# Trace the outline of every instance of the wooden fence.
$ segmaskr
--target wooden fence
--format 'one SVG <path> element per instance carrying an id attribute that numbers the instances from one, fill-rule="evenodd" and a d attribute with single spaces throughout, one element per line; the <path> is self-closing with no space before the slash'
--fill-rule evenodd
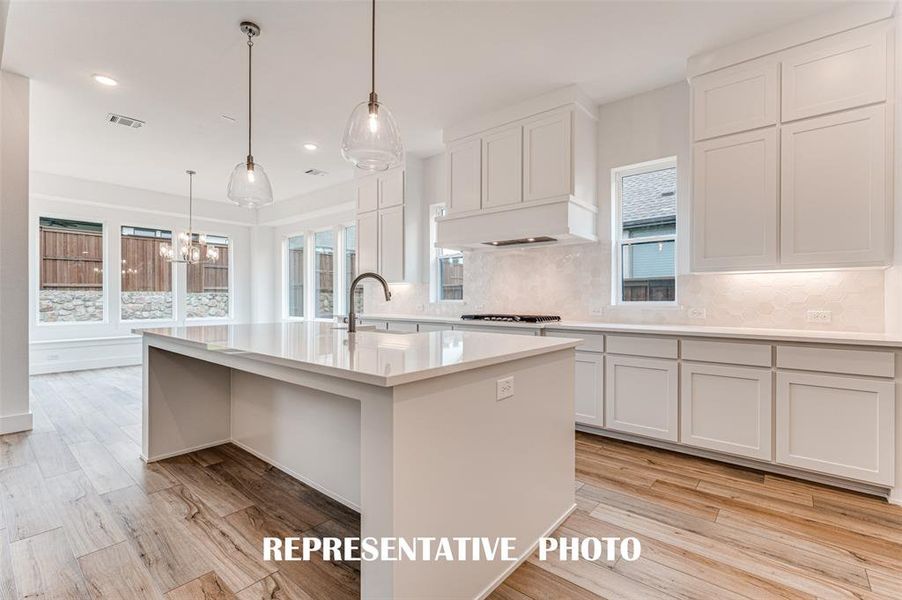
<path id="1" fill-rule="evenodd" d="M 40 282 L 41 289 L 103 289 L 103 240 L 101 232 L 70 231 L 46 227 L 40 227 L 41 265 Z M 160 246 L 171 241 L 158 238 L 121 235 L 121 290 L 125 292 L 137 291 L 168 292 L 172 290 L 171 266 L 160 254 Z M 219 251 L 219 259 L 213 262 L 199 265 L 187 265 L 188 293 L 200 293 L 214 291 L 227 291 L 229 286 L 229 247 L 224 245 L 214 245 Z"/>
<path id="2" fill-rule="evenodd" d="M 40 245 L 41 249 L 40 285 L 42 289 L 103 289 L 103 240 L 101 232 L 74 232 L 46 227 L 41 227 Z"/>

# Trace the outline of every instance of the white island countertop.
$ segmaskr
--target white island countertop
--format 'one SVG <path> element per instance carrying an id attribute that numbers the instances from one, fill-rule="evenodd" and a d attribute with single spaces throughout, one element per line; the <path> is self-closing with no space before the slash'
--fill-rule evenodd
<path id="1" fill-rule="evenodd" d="M 251 358 L 313 372 L 385 387 L 389 387 L 575 347 L 579 340 L 561 338 L 509 335 L 462 331 L 450 331 L 415 333 L 396 333 L 381 331 L 359 331 L 352 334 L 329 323 L 287 322 L 280 323 L 170 327 L 134 330 L 147 338 L 164 340 L 168 343 Z"/>

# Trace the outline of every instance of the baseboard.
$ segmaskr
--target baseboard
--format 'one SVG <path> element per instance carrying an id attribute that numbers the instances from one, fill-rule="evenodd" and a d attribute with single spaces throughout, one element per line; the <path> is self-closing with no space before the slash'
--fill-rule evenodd
<path id="1" fill-rule="evenodd" d="M 136 336 L 117 336 L 111 337 L 34 341 L 29 344 L 29 373 L 32 375 L 138 365 L 142 362 L 141 338 Z"/>
<path id="2" fill-rule="evenodd" d="M 231 443 L 267 463 L 286 473 L 292 477 L 313 488 L 319 492 L 348 507 L 356 512 L 360 513 L 361 509 L 358 504 L 304 476 L 285 466 L 273 460 L 269 457 L 244 444 L 231 439 Z"/>
<path id="3" fill-rule="evenodd" d="M 33 416 L 31 412 L 12 415 L 8 415 L 0 417 L 0 434 L 6 434 L 32 430 L 33 426 Z"/>
<path id="4" fill-rule="evenodd" d="M 888 488 L 863 482 L 853 481 L 776 464 L 759 461 L 703 449 L 694 448 L 675 443 L 659 440 L 578 424 L 575 429 L 582 432 L 667 450 L 776 474 L 787 476 L 884 498 L 888 496 Z"/>
<path id="5" fill-rule="evenodd" d="M 165 459 L 190 453 L 226 444 L 231 442 L 230 438 L 218 441 L 207 443 L 177 451 L 158 455 L 151 457 L 144 456 L 143 451 L 142 450 L 141 459 L 146 463 L 150 463 Z"/>
<path id="6" fill-rule="evenodd" d="M 902 506 L 902 488 L 897 488 L 890 489 L 890 492 L 887 498 L 888 502 L 891 504 Z"/>
<path id="7" fill-rule="evenodd" d="M 571 507 L 564 512 L 540 537 L 531 544 L 529 548 L 525 551 L 513 562 L 494 580 L 475 597 L 475 600 L 484 600 L 514 572 L 518 568 L 528 559 L 537 548 L 542 538 L 547 537 L 560 527 L 563 523 L 573 512 L 578 506 L 574 503 Z"/>

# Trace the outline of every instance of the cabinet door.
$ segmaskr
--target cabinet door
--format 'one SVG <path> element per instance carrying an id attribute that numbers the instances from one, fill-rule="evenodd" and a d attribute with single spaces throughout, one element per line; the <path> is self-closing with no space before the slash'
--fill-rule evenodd
<path id="1" fill-rule="evenodd" d="M 886 262 L 889 219 L 887 208 L 886 146 L 885 107 L 880 105 L 793 123 L 782 128 L 781 235 L 782 263 L 789 265 L 830 267 L 879 265 Z"/>
<path id="2" fill-rule="evenodd" d="M 604 422 L 603 402 L 604 396 L 604 371 L 602 354 L 587 352 L 576 352 L 575 365 L 575 422 L 603 428 Z"/>
<path id="3" fill-rule="evenodd" d="M 385 208 L 402 205 L 404 204 L 405 194 L 405 173 L 403 169 L 398 169 L 379 176 L 379 208 Z"/>
<path id="4" fill-rule="evenodd" d="M 517 203 L 522 201 L 522 129 L 519 125 L 485 136 L 482 141 L 482 188 L 483 207 L 489 207 Z"/>
<path id="5" fill-rule="evenodd" d="M 604 408 L 606 428 L 669 441 L 678 441 L 678 376 L 677 361 L 671 360 L 607 355 L 605 365 L 605 395 Z"/>
<path id="6" fill-rule="evenodd" d="M 357 180 L 357 212 L 364 212 L 378 209 L 378 178 L 374 175 Z"/>
<path id="7" fill-rule="evenodd" d="M 404 280 L 404 206 L 400 206 L 378 211 L 379 219 L 379 262 L 382 276 L 389 282 L 400 282 Z"/>
<path id="8" fill-rule="evenodd" d="M 770 369 L 701 364 L 684 362 L 681 366 L 681 392 L 680 397 L 681 419 L 681 442 L 688 445 L 764 460 L 772 460 L 772 373 Z"/>
<path id="9" fill-rule="evenodd" d="M 855 107 L 886 100 L 887 94 L 887 32 L 881 24 L 873 28 L 849 32 L 797 47 L 785 53 L 782 63 L 782 118 L 784 122 Z"/>
<path id="10" fill-rule="evenodd" d="M 777 377 L 776 422 L 776 461 L 782 464 L 889 486 L 894 485 L 895 382 L 842 376 L 780 372 Z"/>
<path id="11" fill-rule="evenodd" d="M 692 208 L 692 240 L 693 270 L 710 271 L 774 267 L 777 262 L 777 231 L 778 215 L 777 174 L 778 158 L 775 127 L 762 130 L 734 135 L 696 143 L 694 149 Z"/>
<path id="12" fill-rule="evenodd" d="M 778 80 L 778 64 L 774 59 L 756 61 L 724 69 L 696 77 L 692 82 L 694 139 L 699 140 L 758 128 L 776 124 L 779 97 Z"/>
<path id="13" fill-rule="evenodd" d="M 524 152 L 524 201 L 531 201 L 552 197 L 573 194 L 573 174 L 571 140 L 572 136 L 572 111 L 565 111 L 526 122 L 523 126 Z"/>
<path id="14" fill-rule="evenodd" d="M 453 144 L 449 147 L 447 157 L 449 211 L 461 211 L 477 210 L 481 208 L 482 177 L 481 140 L 477 138 Z"/>
<path id="15" fill-rule="evenodd" d="M 378 241 L 378 213 L 374 211 L 358 215 L 356 224 L 357 238 L 357 247 L 358 273 L 371 272 L 379 272 L 378 258 L 379 254 Z"/>

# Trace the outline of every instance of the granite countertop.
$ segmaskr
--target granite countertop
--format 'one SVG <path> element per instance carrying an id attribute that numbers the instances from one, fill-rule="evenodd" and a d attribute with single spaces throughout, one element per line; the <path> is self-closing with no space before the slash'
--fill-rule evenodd
<path id="1" fill-rule="evenodd" d="M 693 337 L 743 339 L 752 340 L 798 342 L 902 348 L 902 337 L 875 332 L 852 332 L 817 330 L 799 330 L 770 328 L 724 327 L 700 325 L 639 324 L 568 321 L 545 323 L 524 323 L 468 321 L 453 317 L 441 317 L 403 314 L 367 314 L 360 317 L 368 320 L 407 321 L 496 326 L 501 327 L 525 327 L 548 331 L 561 330 L 570 331 L 651 334 Z"/>
<path id="2" fill-rule="evenodd" d="M 284 322 L 278 323 L 150 328 L 134 330 L 152 341 L 157 339 L 194 348 L 264 361 L 341 378 L 388 387 L 576 347 L 578 340 L 552 337 L 511 335 L 465 331 L 450 331 L 415 333 L 394 333 L 382 331 L 359 331 L 352 334 L 329 323 L 315 322 Z"/>

